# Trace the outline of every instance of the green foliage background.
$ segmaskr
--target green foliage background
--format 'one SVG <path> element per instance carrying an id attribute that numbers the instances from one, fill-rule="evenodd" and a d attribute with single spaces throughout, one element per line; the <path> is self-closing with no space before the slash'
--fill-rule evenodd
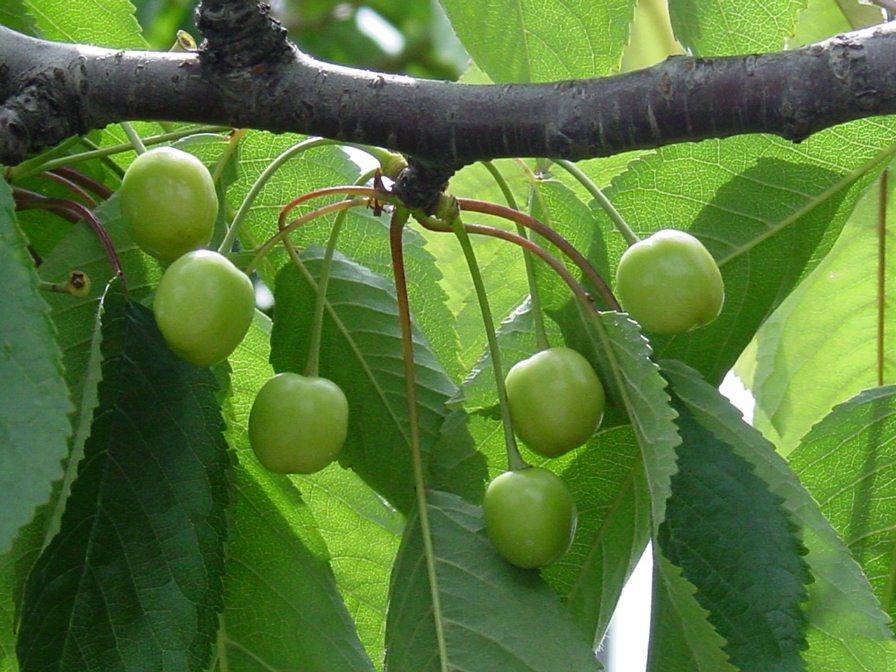
<path id="1" fill-rule="evenodd" d="M 347 390 L 352 411 L 349 441 L 340 464 L 308 477 L 278 477 L 263 471 L 248 447 L 246 423 L 254 394 L 274 371 L 302 370 L 310 343 L 309 318 L 332 220 L 319 220 L 296 233 L 300 264 L 278 249 L 257 270 L 275 298 L 271 314 L 258 313 L 246 339 L 226 363 L 205 371 L 180 362 L 163 346 L 147 309 L 162 269 L 129 241 L 114 196 L 95 209 L 121 256 L 127 279 L 126 299 L 92 231 L 44 213 L 16 212 L 10 187 L 0 184 L 0 271 L 11 283 L 0 302 L 0 660 L 0 672 L 43 670 L 389 670 L 597 670 L 595 654 L 622 588 L 649 540 L 655 543 L 654 607 L 648 671 L 895 671 L 896 547 L 893 543 L 894 398 L 891 181 L 883 178 L 896 152 L 895 120 L 879 117 L 829 129 L 798 145 L 761 135 L 685 144 L 579 164 L 641 237 L 672 226 L 699 236 L 718 261 L 726 283 L 726 308 L 714 324 L 684 337 L 652 337 L 621 314 L 581 314 L 558 279 L 540 267 L 536 275 L 552 344 L 572 344 L 591 360 L 605 382 L 611 405 L 605 424 L 587 445 L 555 461 L 524 455 L 564 477 L 579 507 L 579 526 L 570 553 L 543 572 L 517 570 L 500 559 L 485 537 L 479 503 L 487 480 L 507 468 L 489 355 L 469 276 L 454 238 L 411 228 L 405 236 L 426 483 L 414 478 L 386 220 L 358 210 L 347 216 L 327 295 L 320 371 Z M 281 3 L 275 10 L 299 45 L 323 59 L 425 76 L 505 83 L 608 75 L 684 51 L 709 56 L 783 49 L 880 20 L 880 12 L 851 0 L 643 0 L 469 3 L 380 1 L 364 6 L 322 1 Z M 124 47 L 168 49 L 178 28 L 191 31 L 191 4 L 180 2 L 10 0 L 0 4 L 0 23 L 50 39 Z M 547 162 L 495 161 L 515 200 L 572 241 L 608 279 L 626 245 L 607 215 L 563 169 Z M 241 231 L 240 248 L 252 249 L 274 234 L 278 209 L 300 193 L 360 178 L 357 154 L 332 145 L 303 152 L 285 163 L 254 197 Z M 180 145 L 214 167 L 222 158 L 220 234 L 270 163 L 303 138 L 250 131 L 233 154 L 226 133 L 186 130 Z M 476 244 L 507 367 L 536 347 L 522 254 L 500 241 L 480 240 Z M 460 170 L 449 187 L 457 195 L 503 202 L 505 197 L 483 165 Z M 716 389 L 733 366 L 757 399 L 754 429 Z M 40 280 L 58 282 L 75 268 L 89 272 L 94 288 L 86 301 L 39 290 Z M 120 150 L 109 161 L 72 163 L 114 189 L 132 153 Z M 396 49 L 369 28 L 374 13 L 404 40 Z M 425 488 L 432 538 L 425 539 L 414 497 Z M 99 146 L 113 148 L 125 138 L 119 127 L 90 135 Z M 58 196 L 57 187 L 32 175 L 12 184 Z M 173 128 L 139 123 L 144 137 Z M 27 246 L 43 258 L 36 271 Z"/>

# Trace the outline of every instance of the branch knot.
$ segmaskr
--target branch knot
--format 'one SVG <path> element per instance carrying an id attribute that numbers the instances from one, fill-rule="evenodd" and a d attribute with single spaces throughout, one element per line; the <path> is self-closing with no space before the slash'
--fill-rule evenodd
<path id="1" fill-rule="evenodd" d="M 252 67 L 262 63 L 276 61 L 292 53 L 292 47 L 287 38 L 287 33 L 280 22 L 270 16 L 271 5 L 263 2 L 254 3 L 243 0 L 203 0 L 196 10 L 196 24 L 205 39 L 201 47 L 200 55 L 203 61 L 210 65 L 233 69 Z"/>

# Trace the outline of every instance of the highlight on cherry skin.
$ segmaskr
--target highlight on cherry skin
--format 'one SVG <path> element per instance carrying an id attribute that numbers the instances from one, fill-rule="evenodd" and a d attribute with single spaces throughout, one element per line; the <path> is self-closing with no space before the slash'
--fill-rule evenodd
<path id="1" fill-rule="evenodd" d="M 594 433 L 601 423 L 605 407 L 605 393 L 602 383 L 587 359 L 578 352 L 567 347 L 554 347 L 537 353 L 511 367 L 505 378 L 508 406 L 515 433 L 530 449 L 546 457 L 558 457 L 584 444 Z"/>
<path id="2" fill-rule="evenodd" d="M 575 503 L 564 481 L 549 470 L 537 467 L 526 468 L 504 472 L 491 481 L 487 488 L 483 502 L 486 533 L 502 557 L 514 565 L 528 569 L 543 567 L 557 560 L 569 549 L 576 529 L 577 515 Z"/>
<path id="3" fill-rule="evenodd" d="M 251 280 L 231 262 L 218 252 L 203 249 L 189 252 L 178 259 L 165 270 L 157 288 L 153 302 L 155 321 L 167 344 L 180 357 L 199 366 L 210 366 L 227 358 L 243 339 L 251 323 L 255 308 L 255 292 Z"/>
<path id="4" fill-rule="evenodd" d="M 257 395 L 251 410 L 248 424 L 250 443 L 256 456 L 264 467 L 275 473 L 309 474 L 321 470 L 336 459 L 343 447 L 347 436 L 349 406 L 345 395 L 337 384 L 326 378 L 283 372 L 275 375 L 266 382 Z"/>
<path id="5" fill-rule="evenodd" d="M 219 205 L 212 176 L 204 164 L 194 155 L 176 148 L 166 146 L 152 149 L 138 156 L 126 170 L 119 192 L 121 212 L 132 238 L 143 251 L 164 262 L 173 261 L 189 251 L 206 246 L 211 239 Z"/>
<path id="6" fill-rule="evenodd" d="M 629 247 L 620 259 L 616 274 L 616 295 L 621 305 L 645 330 L 659 334 L 672 335 L 682 334 L 710 323 L 720 314 L 724 300 L 724 283 L 717 264 L 712 256 L 699 240 L 686 232 L 668 229 L 659 231 Z"/>

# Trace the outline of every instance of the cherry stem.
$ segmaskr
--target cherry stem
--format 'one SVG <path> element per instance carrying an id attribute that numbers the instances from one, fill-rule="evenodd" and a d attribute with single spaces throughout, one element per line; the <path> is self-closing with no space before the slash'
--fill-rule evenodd
<path id="1" fill-rule="evenodd" d="M 67 177 L 61 174 L 57 171 L 41 173 L 43 177 L 62 186 L 74 195 L 82 200 L 88 207 L 93 208 L 97 207 L 97 201 L 83 188 Z"/>
<path id="2" fill-rule="evenodd" d="M 536 232 L 560 249 L 567 257 L 581 269 L 585 276 L 593 285 L 609 308 L 616 311 L 621 310 L 618 302 L 607 284 L 586 258 L 571 244 L 554 230 L 529 215 L 505 206 L 471 199 L 456 199 L 461 210 L 491 215 L 508 219 Z"/>
<path id="3" fill-rule="evenodd" d="M 480 268 L 466 228 L 459 215 L 452 218 L 451 227 L 462 248 L 477 297 L 487 338 L 498 399 L 509 469 L 518 470 L 528 466 L 519 451 L 513 429 L 508 405 L 501 351 L 496 335 L 494 322 Z"/>
<path id="4" fill-rule="evenodd" d="M 338 239 L 348 212 L 347 208 L 338 212 L 329 236 L 319 275 L 315 305 L 313 310 L 311 328 L 311 338 L 305 372 L 305 376 L 314 376 L 318 375 L 325 303 L 327 290 L 331 273 L 332 263 Z M 360 184 L 364 184 L 376 173 L 374 169 L 363 175 L 356 181 Z M 284 215 L 281 213 L 281 223 Z"/>
<path id="5" fill-rule="evenodd" d="M 77 218 L 72 220 L 68 216 L 64 217 L 70 221 L 85 220 L 93 230 L 97 236 L 117 277 L 121 278 L 125 291 L 127 286 L 124 272 L 118 255 L 113 243 L 103 225 L 90 209 L 80 203 L 67 199 L 51 198 L 19 188 L 14 188 L 13 193 L 17 206 L 23 209 L 42 208 L 58 214 L 62 211 Z"/>
<path id="6" fill-rule="evenodd" d="M 279 231 L 258 248 L 255 255 L 245 269 L 246 274 L 251 273 L 262 259 L 281 241 L 286 239 L 289 233 L 318 217 L 355 207 L 362 207 L 368 204 L 368 199 L 350 199 L 322 206 L 301 216 Z"/>
<path id="7" fill-rule="evenodd" d="M 334 141 L 323 138 L 310 138 L 291 146 L 269 163 L 258 177 L 243 200 L 232 221 L 218 250 L 221 254 L 227 254 L 232 249 L 243 222 L 258 195 L 273 175 L 289 160 L 309 149 L 320 146 L 334 143 Z"/>
<path id="8" fill-rule="evenodd" d="M 445 636 L 441 623 L 441 606 L 435 566 L 435 558 L 431 535 L 426 496 L 426 482 L 423 467 L 419 430 L 412 329 L 408 294 L 407 277 L 404 261 L 402 235 L 410 212 L 402 207 L 397 207 L 393 213 L 390 225 L 390 247 L 399 314 L 406 395 L 410 428 L 410 439 L 417 505 L 434 614 L 438 648 L 443 667 L 448 659 Z"/>
<path id="9" fill-rule="evenodd" d="M 147 149 L 143 141 L 130 122 L 121 122 L 120 125 L 137 155 L 145 153 Z"/>
<path id="10" fill-rule="evenodd" d="M 531 251 L 523 247 L 523 254 L 529 291 L 530 301 L 537 346 L 539 350 L 546 350 L 549 346 L 537 283 L 537 279 Z M 482 163 L 492 176 L 505 198 L 509 207 L 515 210 L 519 210 L 514 196 L 504 176 L 490 160 Z M 516 222 L 517 233 L 522 236 L 526 236 L 526 229 Z"/>
<path id="11" fill-rule="evenodd" d="M 628 245 L 633 245 L 641 240 L 629 226 L 625 220 L 599 187 L 575 164 L 567 160 L 558 160 L 556 163 L 576 179 L 598 203 L 610 218 L 617 229 L 625 239 Z"/>
<path id="12" fill-rule="evenodd" d="M 81 220 L 80 216 L 74 213 L 65 207 L 57 205 L 50 205 L 43 202 L 49 197 L 17 187 L 13 187 L 13 192 L 17 210 L 43 209 L 73 224 Z"/>
<path id="13" fill-rule="evenodd" d="M 292 200 L 281 209 L 278 224 L 281 228 L 286 219 L 291 211 L 300 205 L 314 199 L 334 194 L 362 196 L 372 199 L 386 201 L 398 205 L 397 200 L 388 193 L 382 192 L 370 187 L 355 185 L 343 185 L 345 186 L 328 187 L 308 192 Z"/>
<path id="14" fill-rule="evenodd" d="M 594 308 L 592 299 L 579 282 L 569 271 L 562 262 L 545 249 L 526 237 L 501 228 L 475 224 L 465 224 L 465 228 L 468 233 L 498 238 L 513 243 L 530 251 L 550 266 L 564 281 L 579 301 Z M 418 218 L 419 222 L 426 228 L 433 231 L 445 233 L 452 232 L 452 229 L 431 218 Z"/>
<path id="15" fill-rule="evenodd" d="M 14 182 L 34 174 L 72 165 L 79 162 L 95 159 L 102 159 L 117 154 L 134 150 L 133 145 L 129 143 L 121 143 L 104 147 L 95 147 L 87 151 L 63 156 L 57 156 L 58 147 L 9 169 L 8 178 L 10 182 Z M 230 130 L 226 127 L 214 126 L 206 126 L 181 129 L 172 132 L 141 138 L 145 146 L 171 142 L 192 135 L 204 132 L 219 132 Z M 92 144 L 87 138 L 72 138 L 71 144 Z M 63 143 L 68 149 L 69 143 Z"/>
<path id="16" fill-rule="evenodd" d="M 219 181 L 221 176 L 230 158 L 236 151 L 240 143 L 248 132 L 248 129 L 233 129 L 229 138 L 227 144 L 218 159 L 212 172 L 212 180 L 216 185 Z"/>
<path id="17" fill-rule="evenodd" d="M 62 166 L 47 172 L 53 174 L 58 174 L 86 189 L 99 198 L 104 199 L 111 197 L 114 192 L 104 184 L 94 179 L 78 170 L 68 167 Z"/>

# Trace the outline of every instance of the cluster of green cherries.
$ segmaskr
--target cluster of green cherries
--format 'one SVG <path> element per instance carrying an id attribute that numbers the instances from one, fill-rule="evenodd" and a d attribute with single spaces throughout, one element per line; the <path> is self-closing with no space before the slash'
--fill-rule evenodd
<path id="1" fill-rule="evenodd" d="M 134 241 L 141 249 L 168 265 L 155 292 L 152 307 L 156 323 L 170 349 L 188 362 L 205 367 L 223 361 L 237 348 L 249 329 L 255 311 L 255 291 L 251 279 L 222 254 L 206 248 L 211 239 L 218 210 L 218 200 L 211 174 L 202 162 L 191 154 L 172 147 L 160 147 L 140 154 L 127 169 L 119 192 L 121 212 Z M 336 458 L 346 439 L 348 423 L 348 401 L 339 386 L 325 378 L 288 372 L 275 375 L 265 383 L 257 395 L 249 416 L 249 439 L 254 452 L 263 466 L 276 473 L 312 473 L 325 467 Z"/>
<path id="2" fill-rule="evenodd" d="M 724 282 L 714 258 L 696 238 L 679 230 L 663 230 L 630 246 L 621 257 L 616 273 L 616 293 L 622 307 L 648 331 L 665 335 L 682 334 L 712 322 L 720 313 L 724 299 Z M 543 350 L 511 367 L 504 382 L 513 430 L 528 448 L 544 457 L 555 458 L 585 444 L 600 426 L 605 406 L 605 393 L 599 378 L 585 357 L 570 348 L 558 347 Z M 546 468 L 528 467 L 502 473 L 488 485 L 483 504 L 487 533 L 499 552 L 510 562 L 524 568 L 542 567 L 557 560 L 569 549 L 576 529 L 577 515 L 574 500 L 562 479 Z"/>
<path id="3" fill-rule="evenodd" d="M 138 247 L 170 266 L 163 273 L 152 304 L 157 326 L 170 348 L 182 358 L 199 366 L 210 366 L 227 358 L 244 338 L 254 315 L 255 293 L 251 279 L 223 255 L 206 248 L 211 239 L 219 205 L 212 177 L 203 163 L 192 155 L 169 146 L 141 153 L 127 170 L 120 191 L 121 212 Z M 621 306 L 650 333 L 678 335 L 709 323 L 719 315 L 725 295 L 722 278 L 714 258 L 696 238 L 678 230 L 663 230 L 630 246 L 621 257 L 616 273 L 616 290 Z M 603 417 L 606 400 L 604 387 L 587 359 L 568 347 L 547 348 L 511 367 L 505 379 L 509 415 L 514 432 L 532 451 L 550 459 L 584 445 L 596 432 Z M 249 441 L 261 464 L 273 472 L 309 474 L 324 468 L 339 455 L 347 435 L 349 409 L 345 395 L 335 383 L 325 378 L 286 372 L 275 375 L 265 383 L 255 398 L 249 420 Z M 570 548 L 578 516 L 572 495 L 561 477 L 539 466 L 503 472 L 489 483 L 483 502 L 486 532 L 502 557 L 521 568 L 539 568 L 557 560 Z"/>

